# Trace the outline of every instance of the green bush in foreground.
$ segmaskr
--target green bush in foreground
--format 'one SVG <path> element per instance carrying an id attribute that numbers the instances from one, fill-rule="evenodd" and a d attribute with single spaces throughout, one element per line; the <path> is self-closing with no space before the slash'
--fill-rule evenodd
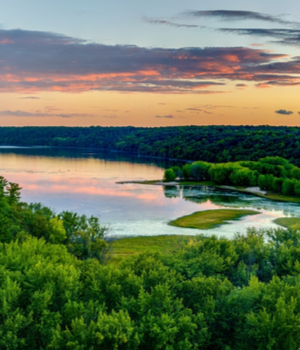
<path id="1" fill-rule="evenodd" d="M 279 349 L 295 350 L 299 348 L 300 338 L 299 328 L 300 324 L 300 232 L 282 229 L 262 231 L 252 229 L 244 236 L 239 234 L 233 239 L 196 237 L 182 244 L 170 254 L 144 253 L 126 260 L 119 265 L 102 265 L 95 259 L 79 260 L 69 253 L 64 245 L 47 243 L 42 239 L 30 236 L 22 243 L 16 241 L 0 245 L 0 269 L 1 273 L 0 304 L 0 348 L 7 349 L 178 349 Z"/>

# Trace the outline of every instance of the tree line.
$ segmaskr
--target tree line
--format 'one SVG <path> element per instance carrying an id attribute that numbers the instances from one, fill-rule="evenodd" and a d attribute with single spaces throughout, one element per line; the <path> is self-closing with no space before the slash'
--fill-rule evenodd
<path id="1" fill-rule="evenodd" d="M 201 161 L 197 161 L 192 163 L 186 164 L 183 167 L 175 166 L 165 170 L 164 175 L 164 182 L 173 181 L 178 178 L 182 180 L 203 181 L 212 181 L 219 185 L 230 185 L 247 187 L 258 186 L 261 190 L 272 191 L 279 194 L 300 196 L 300 168 L 292 164 L 286 159 L 277 156 L 275 157 L 265 157 L 256 162 L 254 161 L 245 161 L 222 163 L 215 164 Z"/>
<path id="2" fill-rule="evenodd" d="M 87 147 L 119 150 L 142 155 L 160 157 L 193 160 L 199 160 L 217 163 L 245 160 L 256 160 L 269 156 L 279 156 L 287 159 L 295 165 L 300 166 L 300 131 L 300 127 L 266 126 L 224 126 L 184 126 L 174 127 L 136 128 L 131 126 L 125 127 L 102 127 L 98 126 L 86 127 L 0 127 L 0 144 L 7 145 L 73 147 Z"/>

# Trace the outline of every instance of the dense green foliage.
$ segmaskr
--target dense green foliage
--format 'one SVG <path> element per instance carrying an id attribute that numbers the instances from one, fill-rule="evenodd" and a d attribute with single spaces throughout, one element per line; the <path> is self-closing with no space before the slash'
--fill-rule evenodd
<path id="1" fill-rule="evenodd" d="M 262 190 L 270 191 L 285 195 L 292 195 L 300 196 L 300 168 L 296 167 L 283 158 L 278 157 L 269 157 L 263 158 L 258 161 L 244 161 L 214 164 L 200 161 L 184 165 L 180 173 L 177 166 L 165 170 L 164 180 L 166 181 L 170 178 L 169 173 L 173 174 L 172 181 L 176 178 L 175 174 L 177 173 L 180 179 L 198 181 L 205 181 L 209 180 L 219 185 L 230 185 L 247 187 L 250 186 L 258 186 Z"/>
<path id="2" fill-rule="evenodd" d="M 169 182 L 172 181 L 176 179 L 176 174 L 173 169 L 168 169 L 166 170 L 165 170 L 164 174 L 163 181 Z"/>
<path id="3" fill-rule="evenodd" d="M 42 238 L 47 242 L 55 244 L 61 244 L 65 246 L 67 250 L 79 259 L 84 260 L 92 257 L 102 261 L 105 259 L 105 254 L 107 250 L 107 244 L 104 240 L 109 228 L 100 225 L 97 217 L 92 216 L 88 218 L 84 215 L 81 216 L 71 212 L 65 211 L 57 215 L 49 208 L 43 206 L 39 203 L 35 204 L 28 204 L 20 201 L 20 192 L 21 188 L 17 184 L 8 182 L 4 177 L 0 176 L 0 241 L 3 243 L 8 243 L 17 240 L 21 242 L 25 241 L 30 237 Z"/>
<path id="4" fill-rule="evenodd" d="M 99 256 L 103 250 L 103 244 L 94 248 L 93 243 L 103 238 L 103 229 L 95 218 L 88 218 L 67 212 L 55 216 L 51 210 L 40 205 L 30 205 L 20 202 L 20 187 L 1 178 L 0 209 L 1 230 L 0 257 L 0 349 L 19 350 L 28 349 L 123 350 L 185 350 L 189 349 L 214 350 L 297 350 L 300 344 L 300 231 L 282 229 L 262 231 L 252 229 L 245 235 L 236 235 L 235 239 L 197 237 L 184 240 L 169 253 L 146 252 L 126 259 L 117 266 L 113 264 L 103 264 Z"/>
<path id="5" fill-rule="evenodd" d="M 111 149 L 116 149 L 122 151 L 138 153 L 143 155 L 206 161 L 211 162 L 227 162 L 245 160 L 256 160 L 268 156 L 279 156 L 287 159 L 296 165 L 300 166 L 299 154 L 300 150 L 300 127 L 247 126 L 182 126 L 180 127 L 140 128 L 128 127 L 0 127 L 0 145 L 23 145 L 28 146 L 35 145 L 69 147 L 89 147 Z"/>

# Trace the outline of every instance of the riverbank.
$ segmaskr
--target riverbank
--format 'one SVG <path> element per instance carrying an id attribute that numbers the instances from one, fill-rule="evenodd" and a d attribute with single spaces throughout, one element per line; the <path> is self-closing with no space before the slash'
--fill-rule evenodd
<path id="1" fill-rule="evenodd" d="M 194 161 L 194 160 L 189 159 L 177 158 L 157 156 L 142 154 L 138 152 L 121 150 L 110 148 L 88 147 L 81 146 L 75 147 L 77 146 L 60 146 L 38 145 L 12 145 L 0 144 L 0 148 L 6 148 L 25 149 L 23 148 L 30 149 L 45 149 L 68 150 L 77 150 L 90 151 L 95 153 L 95 155 L 97 151 L 105 152 L 118 153 L 140 158 L 146 158 L 155 159 L 174 162 L 180 162 L 190 163 Z"/>

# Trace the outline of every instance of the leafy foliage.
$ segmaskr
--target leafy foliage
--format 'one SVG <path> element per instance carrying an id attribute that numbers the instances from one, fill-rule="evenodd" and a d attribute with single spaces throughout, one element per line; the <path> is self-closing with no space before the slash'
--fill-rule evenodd
<path id="1" fill-rule="evenodd" d="M 179 350 L 194 349 L 215 350 L 300 349 L 300 230 L 280 229 L 261 230 L 249 229 L 246 235 L 237 234 L 232 240 L 224 238 L 196 236 L 182 241 L 174 247 L 170 253 L 145 252 L 123 260 L 119 265 L 103 264 L 96 252 L 100 254 L 103 247 L 97 245 L 104 237 L 106 231 L 94 217 L 89 218 L 65 211 L 58 215 L 40 204 L 28 204 L 20 202 L 18 189 L 11 197 L 9 189 L 11 185 L 2 178 L 0 202 L 1 225 L 0 262 L 0 349 L 24 350 L 29 349 L 106 349 Z"/>
<path id="2" fill-rule="evenodd" d="M 49 208 L 43 206 L 39 203 L 35 204 L 28 204 L 20 201 L 20 192 L 21 188 L 17 184 L 8 182 L 2 177 L 0 177 L 0 239 L 2 243 L 8 243 L 15 240 L 24 241 L 30 236 L 42 238 L 47 242 L 55 244 L 62 244 L 66 246 L 69 251 L 78 258 L 83 260 L 91 257 L 96 258 L 100 261 L 104 261 L 108 246 L 105 239 L 109 230 L 107 226 L 101 226 L 97 217 L 92 216 L 88 218 L 84 215 L 81 216 L 71 212 L 65 211 L 57 215 Z"/>

